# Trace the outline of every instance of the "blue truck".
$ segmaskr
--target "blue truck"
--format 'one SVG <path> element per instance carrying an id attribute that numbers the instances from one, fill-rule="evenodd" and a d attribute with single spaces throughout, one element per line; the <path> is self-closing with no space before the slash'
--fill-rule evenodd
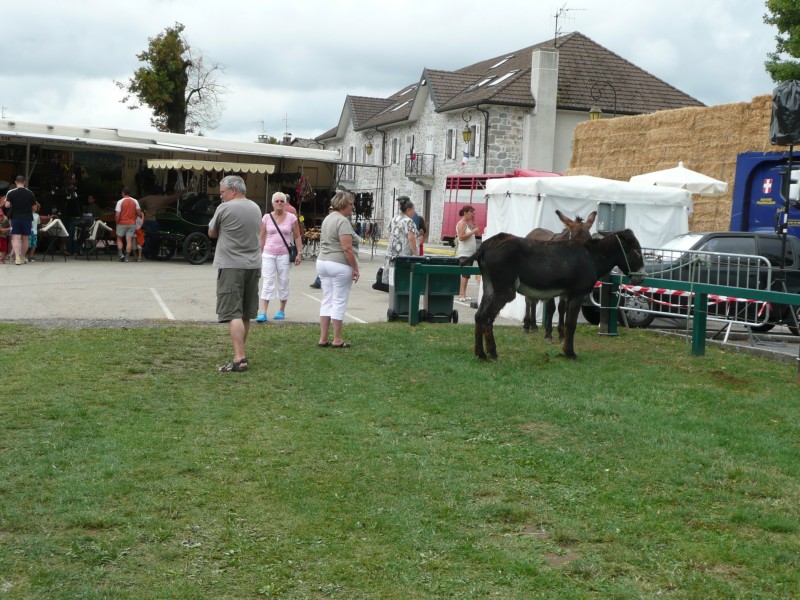
<path id="1" fill-rule="evenodd" d="M 800 206 L 797 202 L 800 192 L 800 184 L 792 184 L 791 189 L 787 190 L 789 181 L 785 174 L 788 169 L 789 151 L 784 152 L 749 152 L 739 154 L 737 158 L 730 226 L 730 231 L 768 232 L 775 233 L 777 224 L 785 221 L 788 227 L 788 233 L 800 237 Z M 792 181 L 800 180 L 800 154 L 796 153 L 792 155 Z M 784 220 L 785 201 L 781 194 L 782 182 L 784 186 L 784 195 L 788 191 L 790 198 L 788 217 Z"/>

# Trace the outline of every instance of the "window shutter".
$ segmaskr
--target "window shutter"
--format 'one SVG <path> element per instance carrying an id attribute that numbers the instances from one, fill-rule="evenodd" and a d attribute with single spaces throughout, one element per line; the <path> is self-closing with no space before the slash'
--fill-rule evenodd
<path id="1" fill-rule="evenodd" d="M 481 140 L 481 126 L 477 124 L 470 126 L 472 137 L 469 145 L 470 157 L 476 157 L 480 156 L 481 148 L 482 145 Z"/>
<path id="2" fill-rule="evenodd" d="M 454 129 L 447 129 L 446 133 L 445 146 L 445 159 L 453 159 L 455 154 L 454 139 Z"/>

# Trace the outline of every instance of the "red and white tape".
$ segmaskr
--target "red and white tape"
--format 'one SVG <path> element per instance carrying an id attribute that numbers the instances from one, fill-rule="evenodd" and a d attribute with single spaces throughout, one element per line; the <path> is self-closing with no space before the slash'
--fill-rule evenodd
<path id="1" fill-rule="evenodd" d="M 649 302 L 662 306 L 679 308 L 687 306 L 684 304 L 675 304 L 668 301 L 652 297 L 653 295 L 672 297 L 676 298 L 681 297 L 693 298 L 695 293 L 681 290 L 673 290 L 665 288 L 653 288 L 645 286 L 638 286 L 627 284 L 619 287 L 629 294 L 646 297 Z M 759 305 L 758 313 L 759 317 L 763 313 L 764 309 L 772 305 L 768 302 L 736 297 L 708 294 L 708 305 L 716 305 L 726 303 L 743 303 Z M 597 281 L 594 287 L 599 287 L 603 284 Z"/>

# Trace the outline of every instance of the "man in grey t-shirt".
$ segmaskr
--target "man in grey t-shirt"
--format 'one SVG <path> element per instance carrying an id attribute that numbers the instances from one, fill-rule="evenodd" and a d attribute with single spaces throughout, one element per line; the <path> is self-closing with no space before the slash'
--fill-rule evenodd
<path id="1" fill-rule="evenodd" d="M 220 181 L 219 192 L 222 200 L 209 224 L 209 237 L 217 239 L 214 264 L 218 268 L 216 310 L 219 322 L 227 322 L 234 352 L 233 360 L 219 368 L 219 372 L 233 372 L 246 371 L 249 365 L 245 352 L 245 346 L 251 320 L 257 317 L 261 263 L 261 252 L 259 236 L 261 223 L 261 211 L 257 204 L 246 198 L 246 184 L 240 176 L 227 176 Z"/>

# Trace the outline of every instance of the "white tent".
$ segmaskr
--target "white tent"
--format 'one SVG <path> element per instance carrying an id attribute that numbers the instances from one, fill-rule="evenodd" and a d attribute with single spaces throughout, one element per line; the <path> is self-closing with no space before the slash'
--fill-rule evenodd
<path id="1" fill-rule="evenodd" d="M 643 174 L 631 177 L 630 182 L 650 185 L 679 188 L 687 190 L 691 193 L 705 195 L 725 193 L 728 188 L 728 184 L 724 182 L 684 167 L 683 162 L 679 162 L 678 167 Z"/>
<path id="2" fill-rule="evenodd" d="M 590 212 L 597 210 L 601 212 L 593 227 L 603 227 L 604 212 L 624 204 L 625 216 L 624 227 L 632 229 L 643 247 L 659 247 L 674 236 L 688 231 L 688 216 L 691 209 L 691 196 L 688 191 L 676 188 L 662 187 L 584 176 L 567 176 L 542 178 L 528 177 L 491 179 L 486 182 L 487 202 L 487 224 L 484 239 L 502 231 L 523 236 L 539 226 L 559 233 L 563 227 L 555 212 L 556 208 L 572 219 L 577 215 L 586 218 Z M 524 317 L 524 299 L 519 295 L 500 312 L 503 316 L 521 321 Z"/>

